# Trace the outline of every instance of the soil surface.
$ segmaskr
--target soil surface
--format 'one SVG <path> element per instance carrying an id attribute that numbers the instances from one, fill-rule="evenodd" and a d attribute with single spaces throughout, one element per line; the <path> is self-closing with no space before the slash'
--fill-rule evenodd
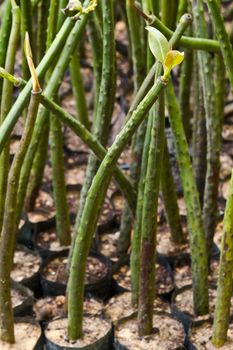
<path id="1" fill-rule="evenodd" d="M 39 271 L 40 267 L 40 257 L 27 251 L 16 251 L 14 255 L 14 262 L 13 269 L 11 273 L 11 278 L 15 281 L 20 282 L 26 278 L 28 278 L 32 276 Z"/>
<path id="2" fill-rule="evenodd" d="M 155 314 L 153 318 L 153 323 L 155 328 L 153 335 L 145 337 L 138 337 L 138 329 L 137 318 L 132 319 L 124 323 L 118 325 L 116 329 L 116 339 L 129 350 L 150 350 L 154 349 L 159 350 L 173 350 L 179 347 L 182 347 L 184 340 L 184 332 L 182 324 L 173 318 L 165 314 L 161 315 L 157 315 Z"/>
<path id="3" fill-rule="evenodd" d="M 45 331 L 45 336 L 51 341 L 60 346 L 73 348 L 78 347 L 83 347 L 92 344 L 107 334 L 111 328 L 111 326 L 108 322 L 104 320 L 99 317 L 93 317 L 84 317 L 83 324 L 83 338 L 76 341 L 69 341 L 67 335 L 67 319 L 61 319 L 55 320 L 49 323 L 47 328 Z"/>
<path id="4" fill-rule="evenodd" d="M 193 327 L 190 331 L 190 340 L 195 347 L 199 350 L 216 350 L 217 348 L 211 343 L 212 331 L 212 324 L 208 323 L 209 322 L 204 322 L 202 325 Z M 232 350 L 233 348 L 233 324 L 229 324 L 228 335 L 228 341 L 225 343 L 226 344 L 219 349 L 223 350 Z"/>
<path id="5" fill-rule="evenodd" d="M 210 286 L 209 291 L 209 314 L 205 316 L 201 316 L 197 317 L 194 316 L 193 305 L 193 293 L 191 288 L 189 288 L 176 295 L 175 300 L 174 298 L 174 303 L 179 310 L 187 314 L 191 317 L 197 319 L 195 320 L 207 319 L 210 317 L 208 316 L 213 316 L 216 303 L 217 288 L 211 288 Z M 233 314 L 233 298 L 232 296 L 232 300 L 230 313 Z"/>
<path id="6" fill-rule="evenodd" d="M 35 314 L 36 320 L 40 321 L 45 320 L 51 320 L 55 318 L 62 318 L 67 316 L 66 297 L 62 295 L 54 297 L 48 297 L 40 299 L 34 304 L 33 310 Z M 89 299 L 84 299 L 84 313 L 88 315 L 95 316 L 101 315 L 103 311 L 103 303 L 96 299 L 93 298 Z"/>
<path id="7" fill-rule="evenodd" d="M 106 305 L 104 309 L 104 312 L 107 318 L 111 320 L 113 323 L 117 323 L 119 321 L 123 318 L 131 316 L 137 309 L 131 306 L 131 293 L 129 292 L 125 292 L 112 298 L 109 301 Z M 157 297 L 154 301 L 154 310 L 157 311 L 165 311 L 169 312 L 170 308 L 169 304 Z"/>
<path id="8" fill-rule="evenodd" d="M 62 257 L 52 260 L 43 270 L 43 277 L 49 280 L 50 281 L 65 284 L 67 283 L 67 271 L 68 257 Z M 87 260 L 86 277 L 85 283 L 87 284 L 91 284 L 95 283 L 99 281 L 104 277 L 105 277 L 108 271 L 108 269 L 106 265 L 98 259 L 94 257 L 89 256 Z"/>
<path id="9" fill-rule="evenodd" d="M 15 344 L 7 344 L 0 341 L 0 349 L 3 350 L 33 350 L 37 342 L 41 335 L 41 329 L 39 325 L 38 324 L 24 323 L 15 323 Z"/>

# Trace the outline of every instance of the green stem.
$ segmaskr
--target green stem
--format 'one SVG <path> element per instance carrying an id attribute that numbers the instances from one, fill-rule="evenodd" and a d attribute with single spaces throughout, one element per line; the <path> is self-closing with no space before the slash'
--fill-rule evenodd
<path id="1" fill-rule="evenodd" d="M 99 101 L 97 107 L 96 113 L 94 117 L 93 133 L 105 147 L 108 140 L 109 131 L 115 99 L 116 77 L 116 67 L 114 31 L 114 17 L 113 0 L 103 0 L 101 3 L 102 7 L 103 23 L 103 51 L 102 53 L 103 57 L 102 62 L 103 62 L 100 88 L 98 96 Z M 87 168 L 85 182 L 82 189 L 78 212 L 75 225 L 76 229 L 79 225 L 88 192 L 94 176 L 98 168 L 99 162 L 95 155 L 90 154 Z M 76 238 L 74 235 L 73 245 Z"/>
<path id="2" fill-rule="evenodd" d="M 185 132 L 187 140 L 189 141 L 191 136 L 191 125 L 190 104 L 191 82 L 192 82 L 193 62 L 193 52 L 190 50 L 186 50 L 185 53 L 185 59 L 181 67 L 180 83 L 179 92 L 179 96 L 180 106 Z M 192 29 L 190 27 L 187 32 L 192 33 Z"/>
<path id="3" fill-rule="evenodd" d="M 207 0 L 207 4 L 210 11 L 212 22 L 213 22 L 216 33 L 217 39 L 218 37 L 220 47 L 223 57 L 223 58 L 231 85 L 231 89 L 233 92 L 233 52 L 229 37 L 226 31 L 223 18 L 221 15 L 221 11 L 219 9 L 219 4 L 215 1 L 217 0 Z"/>
<path id="4" fill-rule="evenodd" d="M 188 146 L 185 135 L 180 111 L 171 81 L 169 83 L 166 92 L 166 98 L 169 114 L 170 122 L 174 137 L 178 164 L 180 169 L 180 174 L 184 192 L 185 203 L 186 201 L 188 223 L 190 242 L 192 265 L 193 291 L 194 309 L 195 314 L 200 315 L 208 313 L 208 288 L 206 288 L 208 281 L 208 271 L 207 256 L 205 234 L 203 225 L 201 208 L 197 189 L 192 169 Z"/>
<path id="5" fill-rule="evenodd" d="M 0 248 L 0 327 L 0 334 L 1 340 L 10 343 L 14 343 L 14 325 L 13 312 L 11 298 L 11 282 L 10 275 L 12 267 L 14 251 L 16 240 L 17 225 L 16 222 L 16 211 L 15 198 L 16 200 L 20 173 L 26 152 L 30 142 L 37 113 L 40 100 L 40 92 L 32 92 L 29 108 L 24 131 L 20 143 L 19 148 L 14 158 L 10 171 L 7 185 L 7 189 L 5 207 L 4 218 L 1 235 Z"/>
<path id="6" fill-rule="evenodd" d="M 88 31 L 88 36 L 90 41 L 92 52 L 93 58 L 94 80 L 94 92 L 95 100 L 94 111 L 94 115 L 96 115 L 98 104 L 99 90 L 101 81 L 102 69 L 102 31 L 97 20 L 97 18 L 96 13 L 91 14 L 91 15 L 87 25 Z"/>
<path id="7" fill-rule="evenodd" d="M 60 245 L 69 245 L 71 241 L 69 212 L 67 203 L 66 192 L 66 188 L 64 172 L 64 167 L 63 144 L 63 138 L 61 126 L 60 122 L 54 115 L 50 115 L 50 121 L 51 135 L 50 139 L 51 143 L 51 153 L 52 169 L 53 191 L 55 205 L 56 211 L 56 230 Z"/>
<path id="8" fill-rule="evenodd" d="M 216 53 L 220 51 L 220 44 L 218 41 L 209 39 L 200 38 L 196 38 L 184 36 L 182 36 L 180 40 L 180 44 L 182 47 L 197 50 L 203 50 L 205 51 L 216 52 Z M 167 27 L 156 17 L 155 17 L 152 25 L 156 27 L 157 29 L 163 33 L 168 40 L 172 37 L 173 33 L 174 32 Z"/>
<path id="9" fill-rule="evenodd" d="M 140 265 L 141 236 L 142 216 L 143 209 L 144 191 L 146 172 L 148 160 L 148 156 L 151 138 L 151 133 L 150 131 L 152 127 L 152 118 L 149 118 L 147 125 L 146 133 L 144 143 L 143 153 L 142 156 L 141 169 L 138 187 L 138 191 L 136 211 L 134 229 L 134 233 L 132 243 L 132 250 L 130 258 L 131 280 L 131 289 L 132 305 L 137 307 L 138 303 L 139 287 Z"/>
<path id="10" fill-rule="evenodd" d="M 159 100 L 159 108 L 150 112 L 149 118 L 152 118 L 152 124 L 148 157 L 147 170 L 146 170 L 144 194 L 143 202 L 141 246 L 140 269 L 139 297 L 138 320 L 139 336 L 151 335 L 153 328 L 153 308 L 155 292 L 155 252 L 156 242 L 157 220 L 157 213 L 158 199 L 160 183 L 160 179 L 162 163 L 164 147 L 164 125 L 165 121 L 164 112 L 164 99 L 161 93 Z"/>
<path id="11" fill-rule="evenodd" d="M 217 217 L 217 205 L 219 177 L 219 171 L 220 163 L 219 159 L 220 153 L 221 129 L 221 123 L 222 117 L 221 115 L 217 115 L 214 106 L 214 94 L 213 71 L 211 68 L 211 58 L 209 53 L 203 52 L 197 52 L 198 64 L 200 72 L 201 84 L 203 93 L 206 121 L 207 145 L 207 169 L 205 182 L 204 201 L 204 205 L 203 209 L 205 233 L 207 238 L 207 245 L 208 255 L 210 256 L 211 252 L 213 236 L 214 235 Z M 192 2 L 194 18 L 194 27 L 195 31 L 199 37 L 208 37 L 205 15 L 204 13 L 202 0 L 198 0 Z"/>
<path id="12" fill-rule="evenodd" d="M 18 6 L 12 3 L 12 26 L 10 34 L 9 42 L 7 50 L 5 67 L 6 71 L 12 74 L 14 73 L 14 69 L 16 53 L 19 41 L 20 27 L 20 10 Z M 0 157 L 0 232 L 1 230 L 4 213 L 4 207 L 6 192 L 7 182 L 9 167 L 9 150 L 10 145 L 8 140 L 5 145 L 5 147 Z M 13 95 L 13 85 L 5 79 L 3 84 L 1 104 L 0 123 L 2 125 L 12 105 Z"/>
<path id="13" fill-rule="evenodd" d="M 172 0 L 174 1 L 167 0 L 163 0 L 159 2 L 161 3 L 161 4 L 162 20 L 162 21 L 168 28 L 173 29 L 175 28 L 176 22 L 177 12 L 178 8 L 179 0 Z"/>
<path id="14" fill-rule="evenodd" d="M 233 206 L 233 172 L 232 172 L 229 192 L 224 216 L 224 232 L 222 237 L 221 248 L 221 255 L 220 259 L 219 272 L 217 294 L 217 298 L 215 310 L 213 330 L 212 339 L 212 343 L 217 347 L 223 346 L 227 339 L 227 333 L 229 325 L 230 317 L 230 309 L 232 293 L 233 282 L 232 278 L 233 270 Z"/>
<path id="15" fill-rule="evenodd" d="M 194 81 L 193 85 L 194 95 L 193 125 L 192 140 L 192 150 L 193 168 L 195 176 L 201 207 L 203 206 L 203 202 L 205 183 L 207 161 L 206 163 L 207 141 L 206 128 L 205 115 L 205 111 L 203 99 L 203 91 L 201 85 L 200 73 L 198 64 L 197 63 L 197 56 L 195 53 L 194 60 Z"/>
<path id="16" fill-rule="evenodd" d="M 140 87 L 143 81 L 145 69 L 145 62 L 143 53 L 143 49 L 141 39 L 141 30 L 140 19 L 135 11 L 131 0 L 126 0 L 126 7 L 129 30 L 132 55 L 133 70 L 134 74 L 134 92 L 136 93 Z M 135 188 L 137 188 L 140 171 L 142 152 L 143 148 L 146 129 L 146 122 L 141 127 L 135 134 L 132 141 L 132 152 L 131 177 L 134 184 Z M 130 208 L 126 202 L 121 218 L 120 235 L 118 243 L 118 251 L 121 255 L 127 253 L 130 244 L 132 224 L 132 214 Z"/>
<path id="17" fill-rule="evenodd" d="M 32 43 L 32 48 L 33 46 L 33 40 L 32 29 L 31 16 L 32 14 L 31 9 L 31 5 L 30 1 L 26 0 L 20 0 L 21 24 L 21 41 L 22 61 L 22 75 L 24 79 L 28 80 L 30 76 L 30 72 L 29 71 L 27 61 L 24 52 L 24 41 L 26 33 L 27 32 L 28 32 L 30 40 Z"/>
<path id="18" fill-rule="evenodd" d="M 161 172 L 161 187 L 163 200 L 165 208 L 166 218 L 170 228 L 171 235 L 173 242 L 177 244 L 181 244 L 184 240 L 184 235 L 182 229 L 181 220 L 179 212 L 179 206 L 178 208 L 177 198 L 173 176 L 169 159 L 169 154 L 167 145 L 167 141 L 165 138 L 164 145 L 164 149 L 163 162 Z"/>
<path id="19" fill-rule="evenodd" d="M 50 132 L 52 170 L 52 174 L 53 192 L 56 211 L 56 230 L 60 245 L 69 245 L 71 241 L 69 212 L 66 194 L 65 171 L 64 166 L 63 143 L 63 139 L 62 130 L 60 122 L 56 119 L 54 115 L 50 115 L 50 126 L 51 134 Z M 52 0 L 50 4 L 50 8 L 48 25 L 47 44 L 47 49 L 52 41 L 56 33 L 59 4 L 59 0 Z M 49 78 L 51 72 L 48 72 L 48 77 L 45 78 Z"/>
<path id="20" fill-rule="evenodd" d="M 90 129 L 90 122 L 88 118 L 88 113 L 85 96 L 85 92 L 82 79 L 80 62 L 79 59 L 79 55 L 75 52 L 72 57 L 70 64 L 71 79 L 72 83 L 72 88 L 76 104 L 76 106 L 77 116 L 81 123 L 88 129 Z"/>
<path id="21" fill-rule="evenodd" d="M 11 0 L 7 0 L 5 3 L 4 12 L 2 18 L 0 33 L 0 65 L 1 67 L 5 66 L 5 61 L 7 50 L 8 43 L 11 29 L 12 14 L 11 13 Z M 0 81 L 0 97 L 2 93 L 2 81 Z"/>
<path id="22" fill-rule="evenodd" d="M 68 335 L 70 339 L 76 339 L 82 336 L 83 301 L 84 285 L 86 266 L 86 260 L 88 255 L 100 210 L 103 203 L 107 188 L 111 179 L 112 173 L 118 158 L 129 140 L 146 116 L 148 112 L 154 103 L 165 84 L 161 79 L 158 79 L 152 88 L 134 112 L 131 118 L 126 124 L 119 134 L 112 146 L 109 149 L 94 178 L 87 197 L 79 227 L 78 228 L 77 237 L 73 251 L 68 287 L 68 308 L 69 312 L 68 321 Z"/>

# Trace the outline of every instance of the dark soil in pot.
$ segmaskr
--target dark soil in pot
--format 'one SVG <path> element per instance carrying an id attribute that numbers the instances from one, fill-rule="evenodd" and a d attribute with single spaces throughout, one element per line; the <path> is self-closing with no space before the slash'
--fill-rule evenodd
<path id="1" fill-rule="evenodd" d="M 214 350 L 218 349 L 211 343 L 212 332 L 213 326 L 211 322 L 204 321 L 202 322 L 198 322 L 194 323 L 190 330 L 189 335 L 189 341 L 187 345 L 187 349 L 190 350 Z M 232 350 L 233 348 L 233 323 L 230 323 L 228 331 L 228 340 L 225 344 L 225 345 L 221 347 L 221 350 Z"/>
<path id="2" fill-rule="evenodd" d="M 66 299 L 65 295 L 59 295 L 61 296 L 56 296 L 43 298 L 36 301 L 33 308 L 34 313 L 37 321 L 48 321 L 57 318 L 63 318 L 67 316 Z M 103 312 L 103 305 L 102 301 L 93 298 L 89 298 L 84 300 L 84 313 L 87 315 L 96 316 L 100 316 Z"/>
<path id="3" fill-rule="evenodd" d="M 90 293 L 104 299 L 108 297 L 109 292 L 111 284 L 111 273 L 109 260 L 105 257 L 101 255 L 97 255 L 93 254 L 88 257 L 87 262 L 86 276 L 85 287 L 85 293 Z M 41 279 L 42 288 L 44 296 L 51 296 L 56 295 L 65 294 L 66 290 L 67 277 L 67 269 L 68 257 L 66 253 L 66 256 L 61 257 L 50 261 L 43 269 Z"/>
<path id="4" fill-rule="evenodd" d="M 154 326 L 154 331 L 152 335 L 144 337 L 138 337 L 138 326 L 137 317 L 138 316 L 134 315 L 118 323 L 115 330 L 116 350 L 156 350 L 179 350 L 184 349 L 183 345 L 185 336 L 184 331 L 182 324 L 178 321 L 171 315 L 167 313 L 163 312 L 158 312 L 154 314 L 153 322 Z"/>
<path id="5" fill-rule="evenodd" d="M 196 317 L 194 314 L 193 307 L 193 296 L 192 285 L 187 285 L 175 291 L 172 297 L 172 308 L 174 311 L 178 310 L 182 312 L 193 320 L 206 320 L 212 318 L 213 318 L 216 301 L 217 290 L 215 285 L 210 285 L 209 288 L 209 314 L 204 316 L 200 316 Z M 233 296 L 232 299 L 231 314 L 233 314 Z"/>
<path id="6" fill-rule="evenodd" d="M 104 313 L 107 319 L 108 319 L 115 324 L 116 323 L 121 319 L 124 318 L 129 317 L 137 311 L 137 309 L 131 306 L 131 292 L 125 292 L 123 293 L 118 295 L 111 298 L 105 306 L 104 309 Z M 159 298 L 155 298 L 154 303 L 154 310 L 158 311 L 165 311 L 169 312 L 170 310 L 170 306 L 169 304 L 158 297 Z"/>
<path id="7" fill-rule="evenodd" d="M 22 284 L 27 287 L 33 291 L 36 297 L 41 295 L 40 286 L 40 270 L 41 260 L 38 254 L 25 248 L 20 248 L 20 250 L 17 249 L 15 252 L 14 257 L 13 269 L 11 273 L 11 278 L 15 281 Z"/>
<path id="8" fill-rule="evenodd" d="M 170 293 L 170 292 L 174 290 L 173 274 L 169 266 L 166 267 L 162 265 L 158 264 L 156 264 L 156 293 L 161 295 Z M 113 275 L 114 280 L 115 279 L 119 286 L 128 290 L 131 290 L 131 274 L 130 267 L 125 265 L 125 266 L 121 267 L 119 272 Z"/>
<path id="9" fill-rule="evenodd" d="M 9 344 L 5 343 L 0 340 L 0 349 L 3 350 L 42 350 L 43 348 L 43 340 L 42 331 L 40 325 L 32 319 L 26 318 L 19 318 L 15 320 L 14 328 L 15 336 L 15 343 L 13 344 Z"/>
<path id="10" fill-rule="evenodd" d="M 33 299 L 33 294 L 31 290 L 24 286 L 16 282 L 12 281 L 11 295 L 14 314 L 15 317 L 21 317 L 29 315 L 32 315 L 33 305 L 34 300 Z"/>
<path id="11" fill-rule="evenodd" d="M 113 350 L 113 336 L 112 325 L 105 320 L 100 317 L 91 316 L 85 317 L 84 315 L 83 324 L 83 337 L 76 341 L 69 341 L 67 335 L 67 318 L 59 319 L 55 320 L 49 323 L 47 329 L 45 330 L 45 334 L 46 348 L 49 350 L 67 350 L 71 349 L 76 350 Z"/>

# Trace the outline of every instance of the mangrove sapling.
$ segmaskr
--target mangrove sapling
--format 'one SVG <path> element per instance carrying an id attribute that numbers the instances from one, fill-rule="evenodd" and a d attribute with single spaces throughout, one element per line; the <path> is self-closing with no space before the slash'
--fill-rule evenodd
<path id="1" fill-rule="evenodd" d="M 210 11 L 211 18 L 213 23 L 217 38 L 218 38 L 220 47 L 228 76 L 231 85 L 231 89 L 233 92 L 233 52 L 230 40 L 225 27 L 223 17 L 221 16 L 221 12 L 219 9 L 219 5 L 217 1 L 215 0 L 206 0 L 207 4 Z"/>
<path id="2" fill-rule="evenodd" d="M 26 152 L 31 139 L 40 100 L 41 89 L 37 78 L 32 60 L 30 46 L 28 38 L 26 38 L 25 49 L 33 81 L 33 87 L 24 130 L 18 150 L 11 166 L 8 179 L 4 213 L 4 218 L 1 232 L 0 249 L 0 337 L 2 341 L 10 343 L 15 343 L 14 332 L 14 325 L 13 312 L 11 300 L 11 281 L 10 277 L 13 261 L 14 250 L 16 241 L 17 223 L 17 214 L 15 202 L 16 200 L 20 173 Z"/>
<path id="3" fill-rule="evenodd" d="M 227 200 L 225 212 L 224 217 L 224 230 L 221 243 L 221 252 L 219 270 L 218 284 L 217 293 L 217 298 L 215 310 L 213 330 L 212 339 L 212 343 L 217 347 L 223 346 L 227 339 L 227 333 L 229 325 L 230 317 L 230 311 L 232 292 L 233 282 L 232 278 L 233 268 L 233 238 L 232 240 L 233 232 L 233 170 L 232 172 L 229 191 Z"/>
<path id="4" fill-rule="evenodd" d="M 115 99 L 116 77 L 116 58 L 114 34 L 114 15 L 113 0 L 105 0 L 101 1 L 103 21 L 103 35 L 102 72 L 99 90 L 99 99 L 96 112 L 94 116 L 92 131 L 95 136 L 105 146 L 108 140 L 110 126 L 114 105 Z M 95 155 L 90 154 L 87 167 L 85 181 L 82 188 L 78 211 L 75 226 L 77 231 L 80 221 L 88 192 L 95 174 L 98 168 L 99 162 Z"/>
<path id="5" fill-rule="evenodd" d="M 145 183 L 144 180 L 146 172 L 147 164 L 148 152 L 150 140 L 150 132 L 147 127 L 147 132 L 144 145 L 142 160 L 141 171 L 138 189 L 138 193 L 136 215 L 136 219 L 134 229 L 134 233 L 132 245 L 132 249 L 130 261 L 131 271 L 131 278 L 132 300 L 132 305 L 137 305 L 138 301 L 139 281 L 140 244 L 141 240 L 142 211 L 143 207 L 143 203 L 144 187 Z M 189 15 L 184 15 L 181 19 L 170 41 L 169 42 L 169 46 L 172 47 L 178 43 L 180 38 L 190 22 L 191 18 Z M 146 90 L 152 79 L 151 73 L 156 71 L 158 64 L 157 62 L 151 69 L 147 76 L 134 101 L 133 102 L 133 106 L 135 101 L 137 101 L 138 96 L 143 96 Z M 131 108 L 128 114 L 130 115 Z"/>
<path id="6" fill-rule="evenodd" d="M 207 169 L 206 174 L 204 196 L 203 215 L 207 246 L 208 254 L 210 257 L 217 218 L 217 203 L 219 179 L 220 157 L 221 123 L 222 125 L 222 113 L 217 115 L 214 103 L 214 97 L 213 90 L 214 92 L 213 70 L 211 66 L 211 56 L 206 52 L 197 51 L 198 63 L 198 69 L 199 67 L 204 102 L 206 122 L 207 144 Z M 194 19 L 194 29 L 198 37 L 208 37 L 205 16 L 203 8 L 203 3 L 201 0 L 197 0 L 197 2 L 192 2 Z"/>
<path id="7" fill-rule="evenodd" d="M 64 168 L 63 143 L 63 138 L 61 126 L 60 122 L 54 115 L 50 115 L 50 135 L 51 151 L 52 173 L 53 193 L 56 211 L 56 230 L 59 241 L 61 245 L 69 245 L 71 241 L 70 226 L 70 222 L 68 206 L 66 195 L 65 173 Z M 48 29 L 50 32 L 47 38 L 47 47 L 49 47 L 49 42 L 52 42 L 54 35 L 55 37 L 56 30 L 58 10 L 58 0 L 52 0 L 50 3 L 50 10 L 48 24 Z"/>
<path id="8" fill-rule="evenodd" d="M 139 336 L 151 335 L 153 328 L 153 307 L 155 291 L 155 262 L 155 253 L 156 241 L 157 219 L 157 210 L 160 181 L 161 167 L 163 158 L 164 144 L 164 128 L 165 124 L 164 107 L 164 98 L 162 93 L 159 98 L 159 107 L 150 112 L 149 118 L 152 119 L 150 142 L 148 156 L 146 175 L 144 179 L 145 183 L 144 192 L 141 231 L 141 242 L 140 265 L 139 299 L 138 312 L 138 320 Z"/>
<path id="9" fill-rule="evenodd" d="M 15 58 L 19 40 L 20 26 L 20 9 L 16 4 L 14 0 L 11 1 L 12 8 L 12 25 L 7 50 L 5 68 L 8 72 L 13 74 L 14 72 Z M 4 207 L 6 192 L 7 182 L 9 167 L 9 141 L 7 141 L 3 151 L 0 157 L 0 231 L 1 231 L 3 219 L 4 211 Z M 12 105 L 13 99 L 13 87 L 11 83 L 4 79 L 1 99 L 0 118 L 0 124 L 3 123 Z"/>
<path id="10" fill-rule="evenodd" d="M 171 82 L 169 82 L 166 92 L 166 101 L 169 114 L 170 122 L 174 137 L 177 157 L 184 194 L 185 201 L 187 209 L 187 216 L 189 232 L 192 264 L 193 293 L 194 309 L 196 315 L 203 315 L 208 313 L 208 288 L 206 287 L 208 283 L 208 274 L 207 251 L 205 235 L 202 217 L 202 213 L 197 189 L 193 173 L 192 168 L 188 145 L 186 139 L 179 107 L 174 91 L 174 89 Z"/>
<path id="11" fill-rule="evenodd" d="M 197 60 L 197 56 L 194 52 L 194 64 L 193 75 L 194 79 L 193 81 L 194 101 L 193 116 L 192 139 L 192 164 L 198 190 L 201 207 L 203 207 L 204 190 L 205 186 L 206 170 L 206 156 L 202 155 L 206 155 L 207 141 L 206 128 L 205 113 L 203 98 L 203 93 L 201 85 L 200 73 L 198 67 Z"/>
<path id="12" fill-rule="evenodd" d="M 44 107 L 48 109 L 50 113 L 54 114 L 62 123 L 70 127 L 75 133 L 93 152 L 101 161 L 103 159 L 107 152 L 106 150 L 93 134 L 89 131 L 75 118 L 67 112 L 63 110 L 60 106 L 42 94 L 40 103 L 41 102 Z M 120 189 L 128 202 L 128 203 L 133 215 L 135 213 L 136 193 L 132 185 L 119 167 L 117 167 L 114 174 L 116 180 Z M 26 82 L 22 79 L 16 78 L 8 73 L 3 69 L 0 68 L 0 76 L 8 80 L 16 86 L 25 86 Z"/>
<path id="13" fill-rule="evenodd" d="M 98 217 L 108 186 L 110 182 L 114 167 L 120 155 L 127 143 L 146 116 L 148 112 L 156 100 L 159 94 L 166 84 L 165 81 L 159 78 L 133 113 L 131 118 L 118 135 L 114 143 L 109 149 L 98 170 L 93 180 L 89 191 L 87 197 L 79 227 L 76 236 L 75 244 L 73 250 L 70 272 L 68 283 L 68 335 L 70 339 L 76 339 L 82 336 L 83 304 L 84 285 L 86 265 L 86 261 L 90 248 Z"/>
<path id="14" fill-rule="evenodd" d="M 140 258 L 141 236 L 141 229 L 142 217 L 143 205 L 144 191 L 145 181 L 144 181 L 146 174 L 148 158 L 148 154 L 149 150 L 151 133 L 150 132 L 152 125 L 153 118 L 149 118 L 148 120 L 143 150 L 140 176 L 138 185 L 137 198 L 137 202 L 135 220 L 133 237 L 132 244 L 132 250 L 130 258 L 131 280 L 131 299 L 133 307 L 138 305 L 139 286 L 140 266 Z"/>
<path id="15" fill-rule="evenodd" d="M 143 81 L 145 69 L 145 63 L 141 35 L 141 29 L 140 18 L 136 12 L 131 0 L 126 0 L 126 8 L 130 38 L 132 56 L 134 87 L 134 95 L 139 89 Z M 130 168 L 130 175 L 135 188 L 137 188 L 140 171 L 140 167 L 146 127 L 146 123 L 144 123 L 137 131 L 133 137 L 132 141 L 131 152 L 131 156 L 132 162 Z M 131 236 L 132 222 L 132 214 L 126 202 L 121 218 L 120 233 L 118 244 L 118 252 L 121 254 L 126 254 L 129 248 Z"/>

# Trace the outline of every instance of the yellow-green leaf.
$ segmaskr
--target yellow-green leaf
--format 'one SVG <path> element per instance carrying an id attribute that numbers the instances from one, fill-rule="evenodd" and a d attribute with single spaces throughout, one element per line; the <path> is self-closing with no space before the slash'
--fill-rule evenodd
<path id="1" fill-rule="evenodd" d="M 184 59 L 184 52 L 180 52 L 176 50 L 170 50 L 167 54 L 164 61 L 163 65 L 164 71 L 164 77 L 167 78 L 170 73 L 170 72 L 175 66 L 181 64 Z"/>
<path id="2" fill-rule="evenodd" d="M 159 31 L 155 28 L 150 26 L 147 26 L 146 29 L 148 30 L 149 34 L 148 36 L 149 46 L 152 53 L 158 61 L 164 64 L 165 59 L 170 49 L 168 41 L 164 35 Z"/>

